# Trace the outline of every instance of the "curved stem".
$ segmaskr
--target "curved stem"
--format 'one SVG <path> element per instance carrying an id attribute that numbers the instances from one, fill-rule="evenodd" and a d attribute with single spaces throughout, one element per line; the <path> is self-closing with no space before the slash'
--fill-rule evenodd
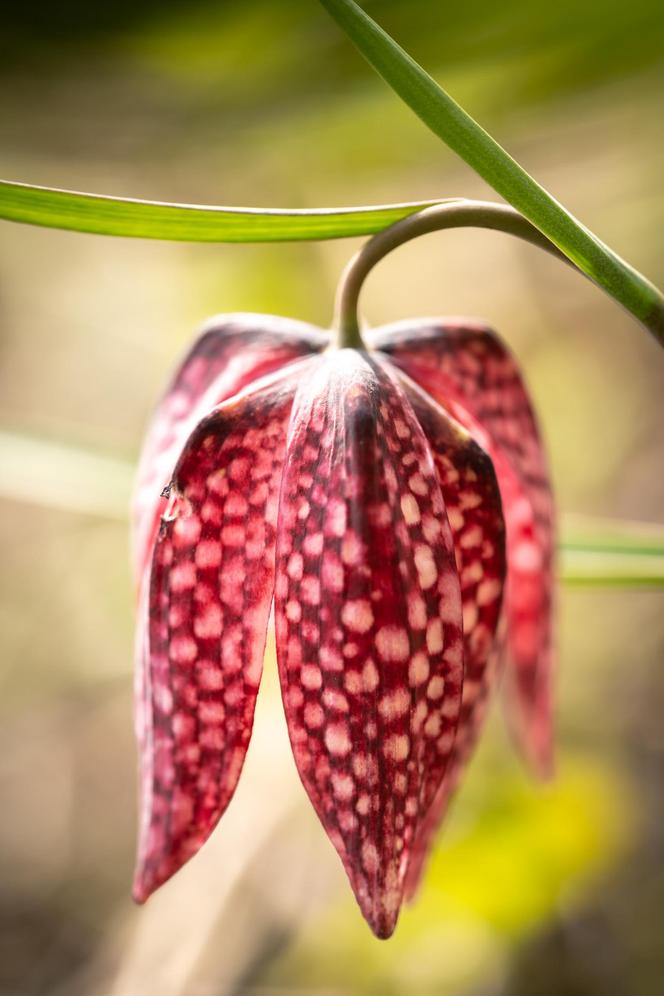
<path id="1" fill-rule="evenodd" d="M 464 227 L 476 227 L 500 231 L 513 235 L 541 248 L 569 265 L 575 266 L 554 244 L 517 211 L 508 205 L 460 199 L 443 204 L 432 206 L 399 221 L 380 232 L 368 241 L 350 261 L 342 275 L 338 286 L 333 326 L 337 331 L 337 342 L 340 347 L 363 348 L 358 311 L 359 296 L 368 274 L 379 261 L 399 246 L 422 235 L 445 229 Z"/>
<path id="2" fill-rule="evenodd" d="M 351 39 L 361 53 L 394 91 L 420 118 L 424 123 L 501 196 L 546 235 L 579 269 L 641 322 L 664 348 L 664 295 L 648 280 L 614 252 L 577 219 L 530 175 L 475 121 L 353 0 L 320 0 L 323 5 Z"/>

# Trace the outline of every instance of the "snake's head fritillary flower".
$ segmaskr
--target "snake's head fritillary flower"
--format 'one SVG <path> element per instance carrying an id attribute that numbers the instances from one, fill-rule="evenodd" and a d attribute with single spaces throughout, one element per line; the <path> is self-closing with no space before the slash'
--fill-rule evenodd
<path id="1" fill-rule="evenodd" d="M 375 331 L 369 350 L 330 349 L 326 333 L 305 324 L 262 316 L 226 316 L 212 321 L 181 365 L 157 411 L 143 452 L 135 504 L 135 558 L 139 589 L 137 728 L 141 754 L 141 822 L 134 896 L 142 902 L 198 851 L 231 801 L 245 758 L 261 675 L 268 620 L 274 602 L 277 655 L 284 707 L 294 758 L 305 789 L 345 868 L 363 915 L 379 938 L 392 934 L 403 899 L 416 890 L 430 843 L 475 741 L 504 644 L 508 647 L 520 738 L 540 766 L 548 765 L 550 732 L 548 686 L 551 549 L 551 508 L 541 448 L 522 382 L 513 361 L 492 332 L 466 323 L 409 324 Z M 509 563 L 505 599 L 505 525 Z"/>

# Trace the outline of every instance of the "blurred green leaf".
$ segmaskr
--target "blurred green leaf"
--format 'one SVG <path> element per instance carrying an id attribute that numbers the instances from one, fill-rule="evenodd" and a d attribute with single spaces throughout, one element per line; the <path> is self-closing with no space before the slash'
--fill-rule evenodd
<path id="1" fill-rule="evenodd" d="M 560 577 L 566 584 L 587 586 L 600 585 L 647 587 L 664 585 L 664 527 L 654 523 L 644 523 L 570 515 L 566 517 L 560 552 Z"/>
<path id="2" fill-rule="evenodd" d="M 635 554 L 627 550 L 610 553 L 593 550 L 590 544 L 585 548 L 579 538 L 575 549 L 567 550 L 563 540 L 559 573 L 560 579 L 566 584 L 587 586 L 654 587 L 664 586 L 664 554 L 651 550 L 646 554 Z"/>
<path id="3" fill-rule="evenodd" d="M 615 553 L 659 557 L 664 556 L 664 526 L 654 523 L 637 522 L 609 518 L 593 517 L 571 514 L 565 518 L 565 549 L 570 552 L 588 550 L 598 553 L 610 554 Z"/>
<path id="4" fill-rule="evenodd" d="M 371 65 L 425 124 L 502 196 L 538 228 L 585 274 L 640 320 L 664 346 L 664 298 L 654 286 L 618 256 L 575 218 L 541 186 L 478 124 L 375 22 L 352 0 L 319 0 Z"/>
<path id="5" fill-rule="evenodd" d="M 58 442 L 0 430 L 0 461 L 3 471 L 0 483 L 0 494 L 3 498 L 73 512 L 120 520 L 127 519 L 134 470 L 130 463 L 114 457 L 99 454 Z"/>
<path id="6" fill-rule="evenodd" d="M 501 771 L 497 763 L 473 772 L 474 785 L 467 785 L 466 813 L 460 812 L 460 825 L 442 834 L 433 855 L 422 898 L 432 911 L 436 904 L 470 914 L 502 931 L 519 934 L 550 914 L 572 880 L 596 876 L 613 861 L 628 837 L 631 820 L 628 788 L 612 768 L 578 753 L 558 757 L 556 779 L 536 792 L 520 772 Z"/>
<path id="7" fill-rule="evenodd" d="M 0 180 L 0 219 L 35 225 L 105 235 L 194 242 L 256 242 L 316 240 L 373 234 L 402 218 L 440 201 L 428 201 L 359 207 L 324 208 L 311 210 L 287 210 L 188 205 L 121 198 L 62 190 Z"/>

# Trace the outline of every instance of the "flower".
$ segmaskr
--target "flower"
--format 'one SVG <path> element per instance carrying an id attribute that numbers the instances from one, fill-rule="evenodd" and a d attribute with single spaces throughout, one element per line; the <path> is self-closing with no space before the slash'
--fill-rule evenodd
<path id="1" fill-rule="evenodd" d="M 400 324 L 372 332 L 367 350 L 329 348 L 328 334 L 302 323 L 258 315 L 229 315 L 212 320 L 180 366 L 155 415 L 142 455 L 134 511 L 135 561 L 139 587 L 136 724 L 141 754 L 141 821 L 134 895 L 141 902 L 194 855 L 211 833 L 235 791 L 250 737 L 271 607 L 274 600 L 277 655 L 284 707 L 295 761 L 305 789 L 345 868 L 362 912 L 377 937 L 392 934 L 403 899 L 414 895 L 435 832 L 474 745 L 505 645 L 515 731 L 520 743 L 539 769 L 549 769 L 551 733 L 549 689 L 552 541 L 551 500 L 539 437 L 521 377 L 507 350 L 488 328 L 463 320 Z"/>

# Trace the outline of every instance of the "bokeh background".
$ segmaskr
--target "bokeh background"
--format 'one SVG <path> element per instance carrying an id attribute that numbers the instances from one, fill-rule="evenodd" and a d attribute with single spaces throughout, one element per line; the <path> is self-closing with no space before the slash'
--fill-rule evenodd
<path id="1" fill-rule="evenodd" d="M 654 996 L 664 991 L 664 601 L 661 592 L 562 586 L 559 598 L 559 771 L 550 787 L 533 786 L 513 757 L 498 707 L 437 848 L 423 892 L 388 943 L 375 941 L 359 916 L 337 860 L 300 787 L 289 752 L 270 647 L 253 741 L 238 794 L 208 847 L 142 910 L 129 901 L 136 814 L 131 695 L 133 594 L 128 565 L 126 497 L 144 426 L 170 368 L 203 318 L 221 311 L 267 311 L 327 324 L 338 272 L 358 243 L 348 241 L 279 246 L 195 246 L 114 239 L 0 223 L 0 642 L 0 993 L 9 996 L 225 996 L 229 994 L 450 994 L 454 996 Z M 124 0 L 103 4 L 64 2 L 4 5 L 0 38 L 0 174 L 9 179 L 137 197 L 230 204 L 301 207 L 491 194 L 374 76 L 315 2 Z M 560 0 L 555 4 L 375 0 L 366 6 L 542 182 L 604 239 L 656 282 L 663 283 L 664 175 L 664 7 L 656 0 Z M 661 353 L 630 317 L 578 276 L 536 250 L 491 232 L 432 235 L 396 252 L 371 277 L 363 303 L 372 324 L 413 315 L 473 313 L 500 328 L 524 365 L 542 419 L 562 513 L 658 521 L 664 508 L 663 370 Z"/>

